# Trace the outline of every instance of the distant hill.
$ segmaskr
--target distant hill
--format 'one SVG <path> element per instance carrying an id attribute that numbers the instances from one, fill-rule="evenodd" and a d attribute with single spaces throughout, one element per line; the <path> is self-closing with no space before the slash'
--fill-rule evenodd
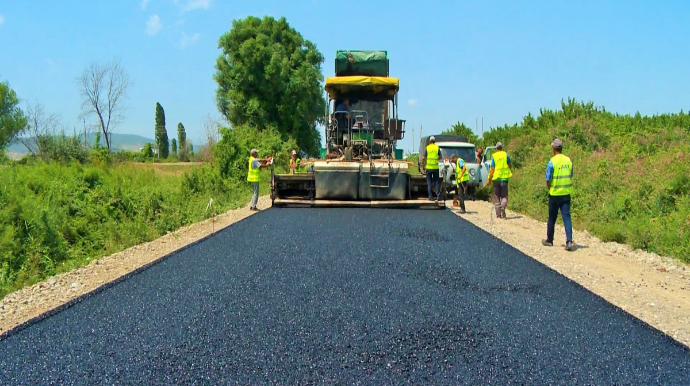
<path id="1" fill-rule="evenodd" d="M 153 139 L 144 137 L 139 135 L 112 133 L 112 148 L 114 151 L 121 150 L 138 151 L 147 143 L 154 143 Z M 22 144 L 16 141 L 10 145 L 7 150 L 8 153 L 23 154 L 21 155 L 28 153 L 28 149 Z M 90 148 L 94 144 L 95 137 L 95 133 L 88 133 L 86 136 L 86 142 Z M 105 142 L 103 137 L 101 137 L 101 145 L 105 147 Z M 83 136 L 81 138 L 83 141 Z"/>

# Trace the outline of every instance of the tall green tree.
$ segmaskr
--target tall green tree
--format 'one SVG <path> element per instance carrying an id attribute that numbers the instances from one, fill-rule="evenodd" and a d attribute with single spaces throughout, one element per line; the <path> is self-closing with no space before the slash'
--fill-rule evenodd
<path id="1" fill-rule="evenodd" d="M 171 150 L 173 155 L 176 156 L 177 156 L 178 152 L 177 147 L 177 140 L 174 138 L 172 138 L 171 143 Z"/>
<path id="2" fill-rule="evenodd" d="M 301 34 L 289 25 L 285 18 L 275 19 L 271 17 L 248 17 L 241 20 L 234 20 L 230 31 L 221 36 L 218 43 L 222 53 L 217 60 L 214 78 L 217 82 L 216 101 L 218 109 L 233 126 L 248 125 L 264 131 L 267 127 L 275 127 L 284 139 L 294 138 L 302 150 L 311 155 L 318 155 L 321 137 L 315 125 L 322 123 L 326 102 L 323 96 L 321 65 L 324 58 L 313 43 L 303 38 Z"/>
<path id="3" fill-rule="evenodd" d="M 179 152 L 179 156 L 182 161 L 186 160 L 187 148 L 186 132 L 184 127 L 182 123 L 180 122 L 177 127 L 178 142 Z"/>
<path id="4" fill-rule="evenodd" d="M 0 151 L 4 151 L 9 144 L 25 127 L 28 122 L 24 113 L 19 107 L 19 99 L 14 91 L 10 87 L 8 82 L 0 82 Z"/>
<path id="5" fill-rule="evenodd" d="M 463 123 L 459 122 L 455 124 L 448 130 L 442 132 L 442 134 L 449 135 L 461 135 L 466 137 L 468 142 L 471 143 L 477 144 L 479 138 L 472 130 L 472 129 L 468 127 Z"/>
<path id="6" fill-rule="evenodd" d="M 159 150 L 159 154 L 161 158 L 167 158 L 169 154 L 169 143 L 168 138 L 167 131 L 165 127 L 165 113 L 163 108 L 157 101 L 156 105 L 155 120 L 155 140 Z"/>

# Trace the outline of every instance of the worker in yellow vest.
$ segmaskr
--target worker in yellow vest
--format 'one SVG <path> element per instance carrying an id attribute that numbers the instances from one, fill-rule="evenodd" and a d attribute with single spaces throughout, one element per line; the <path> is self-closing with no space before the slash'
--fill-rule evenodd
<path id="1" fill-rule="evenodd" d="M 426 174 L 426 178 L 428 187 L 428 200 L 432 202 L 433 198 L 432 192 L 436 192 L 436 201 L 441 200 L 441 193 L 439 175 L 439 161 L 441 158 L 441 152 L 439 147 L 435 143 L 435 137 L 431 136 L 429 139 L 430 144 L 426 146 L 426 151 L 422 158 L 422 172 Z M 432 190 L 432 182 L 434 186 L 434 190 Z"/>
<path id="2" fill-rule="evenodd" d="M 505 219 L 506 215 L 505 210 L 507 206 L 508 198 L 508 184 L 509 180 L 512 176 L 512 163 L 508 154 L 503 149 L 503 144 L 499 141 L 496 145 L 497 152 L 492 153 L 491 158 L 492 158 L 490 170 L 486 183 L 483 187 L 487 186 L 493 182 L 493 196 L 496 213 L 496 217 Z"/>
<path id="3" fill-rule="evenodd" d="M 542 244 L 546 246 L 553 246 L 554 231 L 559 209 L 562 215 L 566 236 L 566 250 L 571 251 L 573 246 L 572 239 L 572 226 L 570 212 L 571 195 L 573 192 L 573 166 L 570 158 L 562 154 L 563 142 L 559 139 L 555 139 L 552 143 L 553 156 L 547 164 L 546 173 L 546 184 L 549 191 L 548 216 L 547 229 L 547 240 L 542 240 Z"/>
<path id="4" fill-rule="evenodd" d="M 453 154 L 451 157 L 451 161 L 455 168 L 456 192 L 455 198 L 454 202 L 458 200 L 461 208 L 460 213 L 464 214 L 466 210 L 464 202 L 464 198 L 466 191 L 466 182 L 470 180 L 469 174 L 465 165 L 465 161 L 461 158 Z"/>
<path id="5" fill-rule="evenodd" d="M 300 170 L 300 160 L 301 159 L 297 158 L 297 154 L 295 150 L 292 150 L 292 151 L 289 168 L 290 172 L 290 174 L 295 174 L 295 172 L 299 172 Z"/>
<path id="6" fill-rule="evenodd" d="M 260 169 L 267 167 L 269 167 L 272 160 L 272 156 L 267 160 L 265 164 L 262 165 L 257 159 L 258 155 L 258 149 L 251 149 L 250 154 L 248 165 L 248 172 L 247 181 L 251 183 L 252 188 L 253 192 L 252 198 L 250 202 L 250 210 L 256 211 L 260 210 L 257 207 L 259 191 L 260 173 Z"/>

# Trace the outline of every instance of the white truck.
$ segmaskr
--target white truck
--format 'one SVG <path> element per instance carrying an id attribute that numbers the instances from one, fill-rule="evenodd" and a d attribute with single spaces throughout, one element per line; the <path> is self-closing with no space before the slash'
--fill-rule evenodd
<path id="1" fill-rule="evenodd" d="M 486 148 L 481 162 L 477 162 L 476 151 L 476 145 L 468 142 L 466 137 L 458 135 L 440 135 L 434 135 L 436 145 L 440 148 L 442 157 L 439 161 L 439 168 L 443 189 L 446 195 L 456 190 L 456 176 L 455 165 L 450 162 L 451 155 L 464 159 L 466 168 L 470 178 L 466 185 L 467 188 L 466 193 L 469 198 L 473 200 L 476 192 L 487 181 L 491 160 L 490 155 L 495 149 L 494 145 Z M 422 159 L 425 155 L 430 136 L 425 136 L 420 141 L 419 163 L 420 171 Z"/>

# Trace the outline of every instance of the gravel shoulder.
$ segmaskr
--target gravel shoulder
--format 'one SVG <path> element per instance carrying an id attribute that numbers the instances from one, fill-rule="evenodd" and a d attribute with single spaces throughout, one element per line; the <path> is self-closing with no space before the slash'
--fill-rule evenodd
<path id="1" fill-rule="evenodd" d="M 256 213 L 249 211 L 249 205 L 220 214 L 211 219 L 206 220 L 187 226 L 147 243 L 137 245 L 112 255 L 95 260 L 88 265 L 50 278 L 44 281 L 9 294 L 0 300 L 0 336 L 9 330 L 75 299 L 144 266 L 162 258 L 196 241 L 214 233 Z M 270 208 L 270 197 L 264 196 L 259 199 L 258 208 Z"/>
<path id="2" fill-rule="evenodd" d="M 456 214 L 538 261 L 581 285 L 611 303 L 670 336 L 690 348 L 690 266 L 676 260 L 640 250 L 634 250 L 629 246 L 611 242 L 604 242 L 584 231 L 574 230 L 573 237 L 575 248 L 572 252 L 565 251 L 565 234 L 563 226 L 556 225 L 553 248 L 541 246 L 541 240 L 546 237 L 546 222 L 533 219 L 510 210 L 506 211 L 507 219 L 501 220 L 491 217 L 492 204 L 485 201 L 466 201 L 467 214 Z M 452 201 L 448 200 L 447 207 L 452 208 Z"/>

